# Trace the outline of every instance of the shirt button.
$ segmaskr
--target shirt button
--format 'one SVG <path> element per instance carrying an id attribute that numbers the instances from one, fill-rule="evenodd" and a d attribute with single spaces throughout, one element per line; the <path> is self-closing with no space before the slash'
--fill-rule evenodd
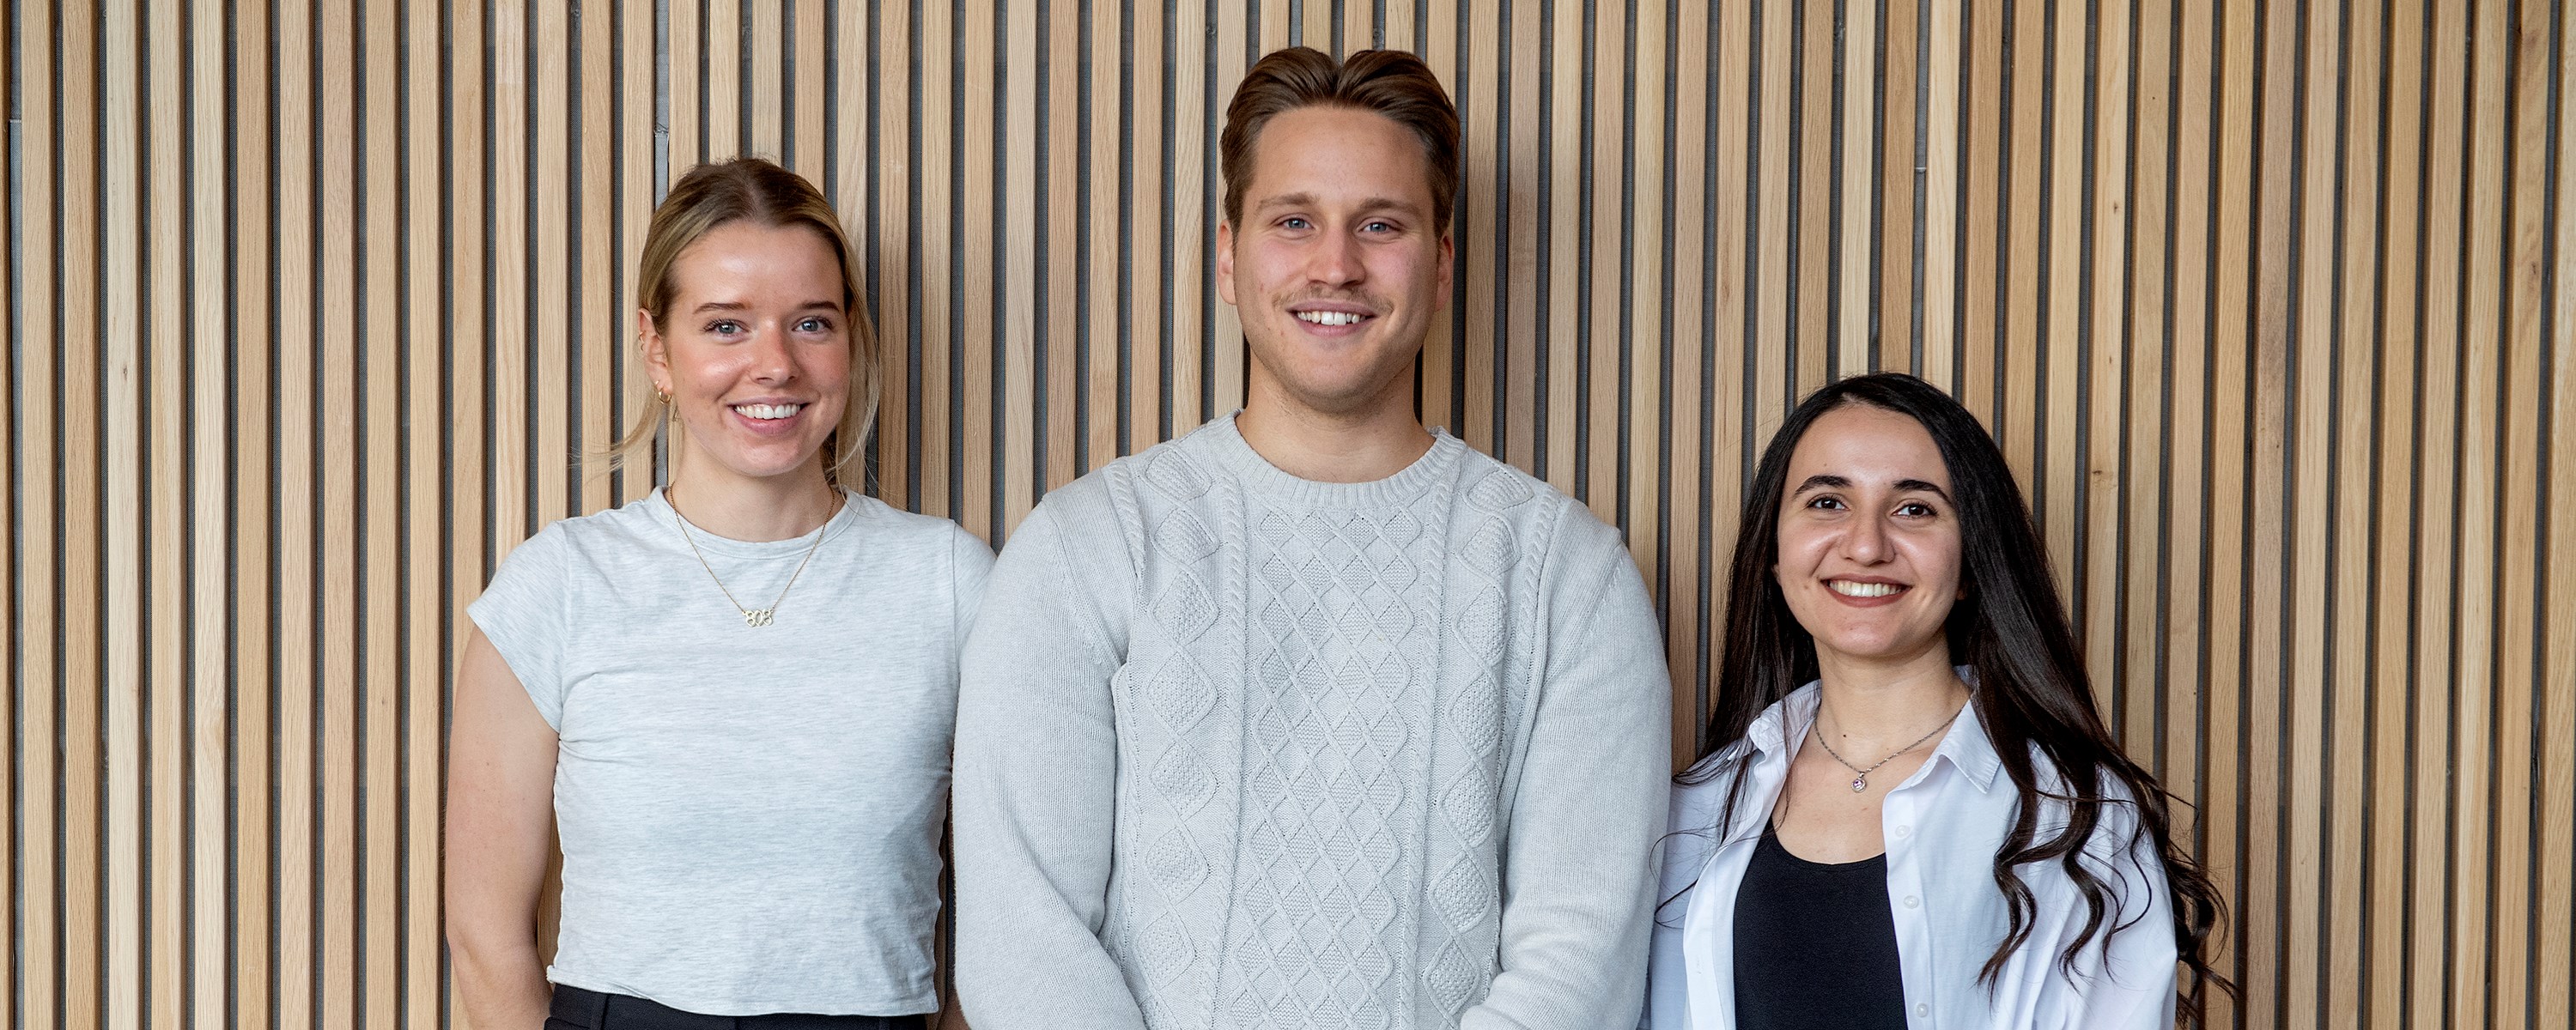
<path id="1" fill-rule="evenodd" d="M 1910 825 L 1898 825 L 1894 831 L 1894 835 L 1901 839 L 1910 836 Z"/>
<path id="2" fill-rule="evenodd" d="M 1928 1018 L 1929 1012 L 1929 1008 L 1928 1003 L 1922 1003 L 1918 1002 L 1914 1007 L 1916 1017 L 1923 1017 Z"/>
<path id="3" fill-rule="evenodd" d="M 1903 903 L 1906 908 L 1911 909 L 1919 907 L 1919 897 L 1910 895 L 1903 898 Z"/>

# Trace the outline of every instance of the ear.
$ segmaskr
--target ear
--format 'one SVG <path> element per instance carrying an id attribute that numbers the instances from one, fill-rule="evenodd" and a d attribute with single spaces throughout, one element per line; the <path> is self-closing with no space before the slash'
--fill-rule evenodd
<path id="1" fill-rule="evenodd" d="M 1452 300 L 1453 284 L 1454 245 L 1452 235 L 1445 230 L 1440 237 L 1438 245 L 1438 281 L 1440 285 L 1435 295 L 1434 312 L 1447 309 Z"/>
<path id="2" fill-rule="evenodd" d="M 636 313 L 638 351 L 651 382 L 657 391 L 667 394 L 672 389 L 666 342 L 660 332 L 650 311 L 639 308 Z"/>
<path id="3" fill-rule="evenodd" d="M 1217 290 L 1222 300 L 1230 306 L 1238 306 L 1234 282 L 1233 232 L 1230 220 L 1224 220 L 1218 225 L 1216 240 L 1216 265 L 1215 278 Z"/>

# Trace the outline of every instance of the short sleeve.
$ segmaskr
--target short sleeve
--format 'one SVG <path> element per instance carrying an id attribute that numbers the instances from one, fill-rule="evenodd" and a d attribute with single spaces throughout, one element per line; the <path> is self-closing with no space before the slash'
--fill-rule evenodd
<path id="1" fill-rule="evenodd" d="M 517 547 L 503 560 L 483 594 L 468 607 L 468 614 L 524 687 L 549 727 L 561 732 L 560 720 L 565 690 L 560 663 L 566 639 L 567 582 L 564 535 L 560 527 L 550 527 Z"/>
<path id="2" fill-rule="evenodd" d="M 983 588 L 995 560 L 993 552 L 982 540 L 960 526 L 952 525 L 952 583 L 955 618 L 953 641 L 961 649 L 979 611 Z"/>

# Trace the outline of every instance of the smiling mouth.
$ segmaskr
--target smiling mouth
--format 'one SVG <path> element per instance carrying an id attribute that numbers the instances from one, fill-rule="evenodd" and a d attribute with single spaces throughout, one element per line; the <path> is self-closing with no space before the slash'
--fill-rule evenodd
<path id="1" fill-rule="evenodd" d="M 792 403 L 790 404 L 752 404 L 734 405 L 730 409 L 746 418 L 758 421 L 774 421 L 794 417 L 805 405 Z"/>
<path id="2" fill-rule="evenodd" d="M 1904 591 L 1909 588 L 1900 584 L 1880 583 L 1867 583 L 1837 579 L 1827 581 L 1826 585 L 1828 589 L 1842 596 L 1868 598 L 1890 596 Z"/>
<path id="3" fill-rule="evenodd" d="M 1292 313 L 1300 321 L 1319 326 L 1344 326 L 1356 324 L 1374 317 L 1360 313 L 1333 311 L 1302 311 Z"/>

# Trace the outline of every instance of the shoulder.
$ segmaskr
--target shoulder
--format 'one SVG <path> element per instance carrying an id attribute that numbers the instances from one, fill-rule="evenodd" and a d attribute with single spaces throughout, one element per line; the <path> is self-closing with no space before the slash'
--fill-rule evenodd
<path id="1" fill-rule="evenodd" d="M 583 568 L 609 565 L 653 546 L 656 530 L 668 534 L 675 528 L 657 521 L 654 511 L 668 511 L 648 494 L 615 508 L 554 521 L 512 548 L 495 571 L 495 583 L 518 574 L 537 574 L 559 588 L 563 578 Z"/>
<path id="2" fill-rule="evenodd" d="M 883 541 L 943 548 L 971 548 L 989 553 L 989 547 L 964 527 L 951 519 L 906 511 L 892 506 L 877 498 L 853 493 L 849 495 L 854 514 L 861 520 L 859 529 Z"/>
<path id="3" fill-rule="evenodd" d="M 1589 580 L 1576 570 L 1589 570 L 1595 577 L 1620 564 L 1629 564 L 1624 540 L 1619 530 L 1600 520 L 1586 505 L 1516 467 L 1463 444 L 1456 471 L 1456 502 L 1463 511 L 1495 518 L 1513 524 L 1525 547 L 1542 548 L 1550 565 Z"/>

